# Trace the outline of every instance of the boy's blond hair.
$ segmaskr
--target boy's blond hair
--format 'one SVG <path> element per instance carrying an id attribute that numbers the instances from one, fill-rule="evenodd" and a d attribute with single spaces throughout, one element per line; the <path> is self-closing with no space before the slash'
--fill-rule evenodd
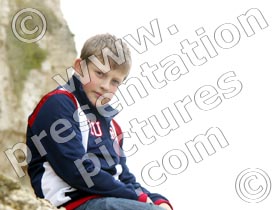
<path id="1" fill-rule="evenodd" d="M 102 34 L 96 35 L 90 38 L 85 42 L 81 51 L 81 53 L 80 58 L 88 62 L 88 58 L 93 55 L 97 57 L 103 64 L 104 62 L 104 57 L 103 59 L 102 49 L 108 48 L 110 50 L 115 54 L 117 55 L 117 51 L 115 42 L 118 40 L 115 36 L 108 33 L 104 34 Z M 125 60 L 126 61 L 119 65 L 109 57 L 109 62 L 112 70 L 113 69 L 121 69 L 125 70 L 129 72 L 131 65 L 131 54 L 129 49 L 125 42 L 121 42 L 122 44 L 122 48 L 125 59 Z"/>

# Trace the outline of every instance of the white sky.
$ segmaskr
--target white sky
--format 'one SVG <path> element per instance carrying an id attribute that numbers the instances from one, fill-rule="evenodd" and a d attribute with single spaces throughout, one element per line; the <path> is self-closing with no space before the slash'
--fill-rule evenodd
<path id="1" fill-rule="evenodd" d="M 280 16 L 275 1 L 218 1 L 181 1 L 177 0 L 169 1 L 119 1 L 61 0 L 62 9 L 71 30 L 75 35 L 76 46 L 79 53 L 84 41 L 92 35 L 109 32 L 121 38 L 130 34 L 137 40 L 137 29 L 144 27 L 151 32 L 150 22 L 157 19 L 162 41 L 158 44 L 147 43 L 147 50 L 141 54 L 132 48 L 133 66 L 131 76 L 142 82 L 146 88 L 147 96 L 142 98 L 135 97 L 135 103 L 127 105 L 124 100 L 129 100 L 128 96 L 120 99 L 123 109 L 116 120 L 122 125 L 123 131 L 129 132 L 132 121 L 145 122 L 150 126 L 156 116 L 163 126 L 167 127 L 161 112 L 167 113 L 167 107 L 173 116 L 166 115 L 169 121 L 173 120 L 173 129 L 167 134 L 161 136 L 154 132 L 151 126 L 144 127 L 146 134 L 155 137 L 155 141 L 149 145 L 143 145 L 134 134 L 130 132 L 132 139 L 127 138 L 127 149 L 133 145 L 139 150 L 128 159 L 128 164 L 137 177 L 139 181 L 151 191 L 160 193 L 168 197 L 176 210 L 229 209 L 249 210 L 268 209 L 279 209 L 279 202 L 280 186 L 278 164 L 280 156 L 278 150 L 279 143 L 278 124 L 280 103 L 278 99 L 279 81 L 278 57 L 280 32 L 279 27 Z M 235 181 L 239 173 L 248 168 L 260 168 L 270 176 L 272 189 L 268 197 L 258 204 L 245 202 L 238 197 L 235 188 Z M 205 134 L 211 127 L 218 127 L 224 135 L 229 145 L 223 149 L 214 144 L 217 151 L 210 156 L 204 155 L 204 159 L 200 163 L 195 162 L 185 143 L 193 139 L 200 134 Z M 269 27 L 261 29 L 252 24 L 255 29 L 255 34 L 248 37 L 245 32 L 244 26 L 237 18 L 253 8 L 258 8 Z M 161 66 L 160 62 L 167 61 L 167 57 L 177 53 L 188 68 L 188 72 L 173 81 L 167 68 L 171 63 Z M 204 56 L 207 61 L 199 66 L 195 66 L 191 64 L 186 54 L 182 54 L 180 41 L 198 42 L 197 54 Z M 216 90 L 220 100 L 220 104 L 207 111 L 200 109 L 203 105 L 198 94 L 201 87 L 211 91 Z M 162 89 L 153 89 L 141 72 L 140 65 L 147 62 L 151 66 L 156 64 L 159 69 L 153 73 L 158 80 L 167 84 Z M 234 72 L 236 82 L 243 85 L 241 90 L 236 96 L 222 95 L 235 90 L 224 87 L 218 81 L 220 77 L 229 72 Z M 266 186 L 266 181 L 256 175 L 249 177 L 253 180 L 247 183 L 251 190 L 251 196 Z M 181 110 L 180 114 L 174 104 L 179 103 L 189 95 L 191 102 L 186 107 L 192 119 L 188 122 L 183 122 L 182 114 L 187 120 L 187 113 Z M 202 36 L 205 43 L 208 36 L 216 51 L 216 57 L 211 58 L 204 49 L 200 40 Z M 145 175 L 145 171 L 141 174 L 142 169 L 152 161 L 160 166 L 152 168 L 149 177 Z M 224 31 L 223 35 L 230 45 L 232 40 L 236 41 L 235 45 L 225 49 L 226 43 L 219 39 L 219 32 L 223 29 L 231 29 Z M 148 186 L 144 183 L 156 184 L 153 180 L 158 179 L 162 175 L 166 177 L 166 181 L 155 187 Z M 175 24 L 179 32 L 171 36 L 167 28 Z M 203 27 L 205 31 L 204 35 L 197 35 L 196 30 Z M 206 103 L 218 103 L 214 98 Z M 183 66 L 178 68 L 183 72 Z M 233 33 L 233 38 L 230 35 L 229 31 Z M 172 74 L 177 74 L 175 69 Z"/>

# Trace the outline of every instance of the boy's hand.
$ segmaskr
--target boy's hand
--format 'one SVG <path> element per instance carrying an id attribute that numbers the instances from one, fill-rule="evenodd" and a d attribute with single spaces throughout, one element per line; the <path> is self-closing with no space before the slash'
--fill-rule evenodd
<path id="1" fill-rule="evenodd" d="M 169 205 L 165 203 L 161 203 L 159 206 L 166 210 L 172 210 L 170 206 Z"/>
<path id="2" fill-rule="evenodd" d="M 153 202 L 148 196 L 146 202 L 147 203 L 153 203 Z"/>
<path id="3" fill-rule="evenodd" d="M 161 203 L 159 206 L 163 208 L 165 210 L 172 210 L 172 209 L 169 205 L 165 203 Z M 148 196 L 146 202 L 147 203 L 152 203 L 153 205 L 153 202 Z"/>

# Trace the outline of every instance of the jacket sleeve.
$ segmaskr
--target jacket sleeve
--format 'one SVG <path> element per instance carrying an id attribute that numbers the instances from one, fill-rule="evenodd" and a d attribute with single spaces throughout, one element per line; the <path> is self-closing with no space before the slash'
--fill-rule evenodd
<path id="1" fill-rule="evenodd" d="M 115 122 L 114 123 L 115 127 L 118 138 L 121 153 L 121 157 L 120 160 L 123 170 L 121 174 L 120 175 L 120 179 L 123 183 L 128 184 L 132 184 L 135 190 L 136 191 L 144 197 L 144 194 L 152 200 L 154 204 L 159 205 L 162 203 L 166 203 L 173 209 L 172 205 L 171 204 L 166 197 L 165 197 L 160 194 L 156 193 L 152 193 L 148 191 L 148 190 L 141 186 L 141 184 L 137 182 L 135 176 L 130 172 L 128 167 L 126 163 L 126 158 L 122 148 L 123 144 L 122 131 L 119 125 Z"/>
<path id="2" fill-rule="evenodd" d="M 133 185 L 129 182 L 125 183 L 120 182 L 114 179 L 111 174 L 101 169 L 96 162 L 91 159 L 84 160 L 82 166 L 86 174 L 95 171 L 99 171 L 95 175 L 88 177 L 93 184 L 91 187 L 86 182 L 80 171 L 75 163 L 78 160 L 82 160 L 86 153 L 85 149 L 82 142 L 82 136 L 79 125 L 74 116 L 77 109 L 74 102 L 66 94 L 55 94 L 45 100 L 39 111 L 38 110 L 31 116 L 33 123 L 28 125 L 33 134 L 32 143 L 36 144 L 36 148 L 41 148 L 41 154 L 49 163 L 57 175 L 65 182 L 72 187 L 82 191 L 86 193 L 93 194 L 138 200 L 140 199 L 139 193 L 137 194 Z"/>
<path id="3" fill-rule="evenodd" d="M 154 204 L 159 205 L 162 203 L 166 203 L 173 209 L 172 205 L 171 204 L 168 200 L 167 198 L 160 194 L 156 193 L 152 193 L 143 187 L 142 187 L 140 183 L 137 182 L 135 177 L 129 170 L 126 164 L 126 158 L 124 157 L 122 157 L 121 163 L 123 170 L 122 174 L 120 175 L 120 179 L 123 183 L 128 184 L 132 184 L 136 192 L 137 190 L 138 194 L 141 194 L 146 195 L 152 200 Z"/>

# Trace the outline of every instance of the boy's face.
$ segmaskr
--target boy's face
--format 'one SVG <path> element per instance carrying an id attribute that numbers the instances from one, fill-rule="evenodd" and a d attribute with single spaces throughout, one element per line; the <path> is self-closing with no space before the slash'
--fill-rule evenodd
<path id="1" fill-rule="evenodd" d="M 96 106 L 100 106 L 105 104 L 109 102 L 117 90 L 119 85 L 122 83 L 127 76 L 128 72 L 122 69 L 114 69 L 109 71 L 105 73 L 96 67 L 93 63 L 89 62 L 87 66 L 89 72 L 90 80 L 87 84 L 83 84 L 83 88 L 88 98 L 92 104 Z M 75 63 L 75 68 L 81 75 L 80 59 L 77 59 Z M 78 61 L 78 66 L 77 64 Z"/>

